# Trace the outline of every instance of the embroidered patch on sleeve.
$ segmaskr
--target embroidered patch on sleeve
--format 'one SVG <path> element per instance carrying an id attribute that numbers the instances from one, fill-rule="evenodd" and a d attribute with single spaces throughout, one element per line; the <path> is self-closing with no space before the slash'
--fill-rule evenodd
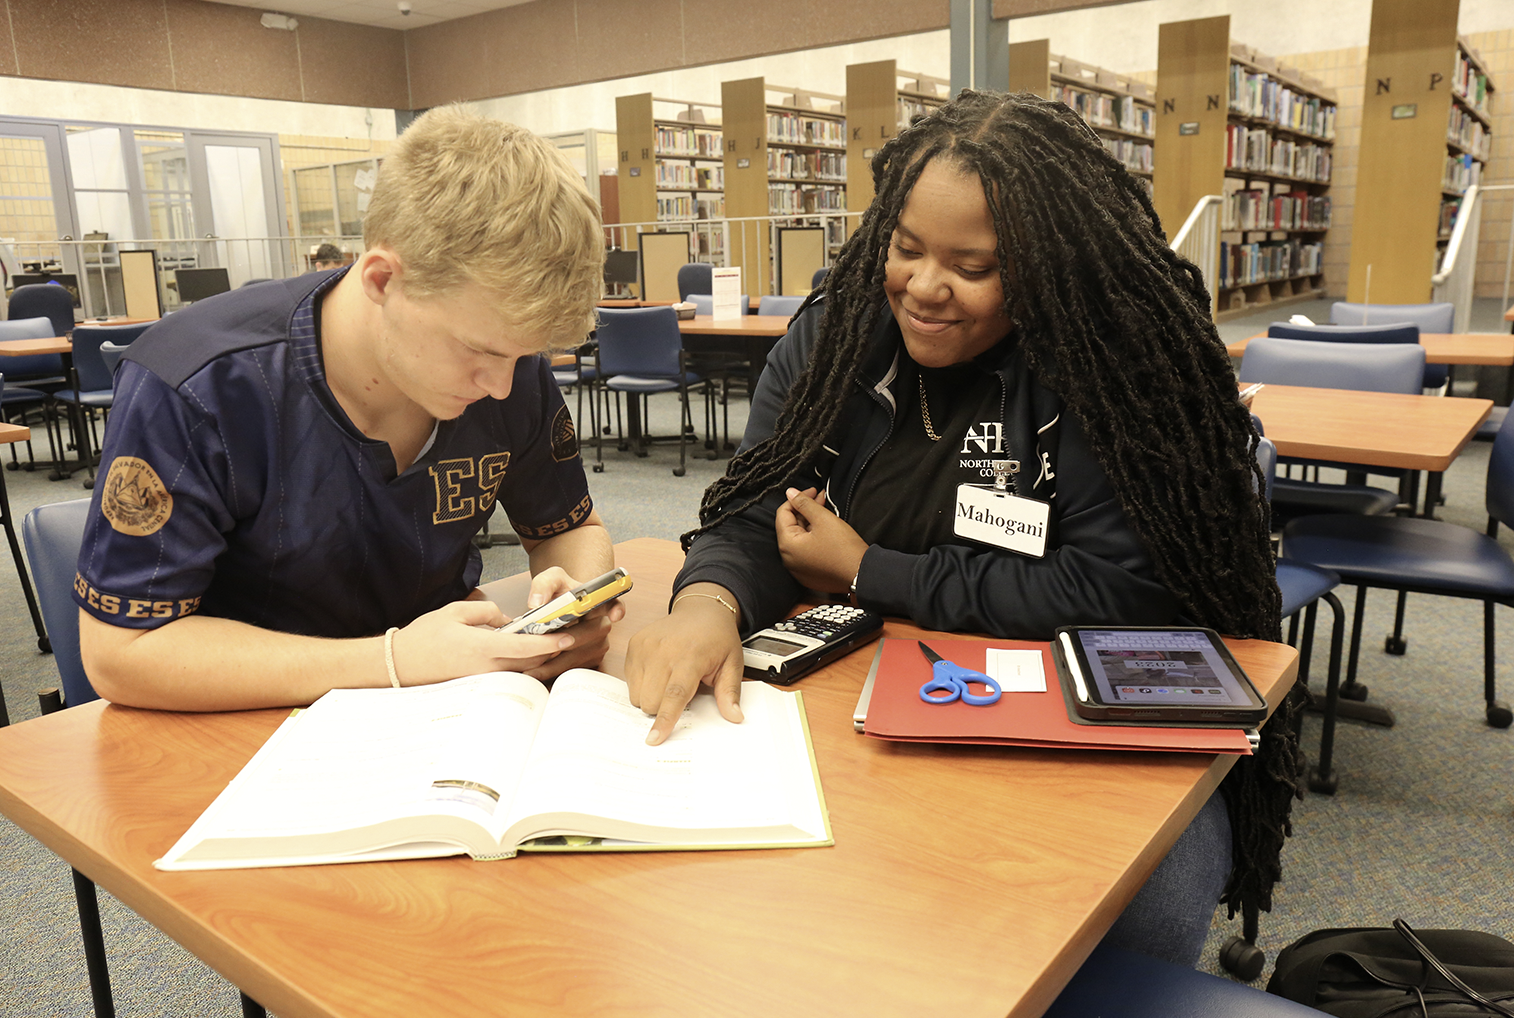
<path id="1" fill-rule="evenodd" d="M 551 453 L 555 461 L 564 462 L 577 456 L 579 451 L 575 428 L 568 409 L 565 404 L 559 408 L 553 420 L 551 428 Z"/>
<path id="2" fill-rule="evenodd" d="M 115 531 L 130 536 L 148 536 L 162 528 L 171 517 L 173 506 L 172 496 L 150 464 L 139 458 L 122 455 L 114 459 L 104 480 L 101 498 L 101 511 Z"/>

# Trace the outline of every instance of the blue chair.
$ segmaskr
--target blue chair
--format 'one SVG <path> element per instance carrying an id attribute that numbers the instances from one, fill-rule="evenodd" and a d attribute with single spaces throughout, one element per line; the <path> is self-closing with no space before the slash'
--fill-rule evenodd
<path id="1" fill-rule="evenodd" d="M 9 386 L 0 400 L 5 410 L 4 419 L 11 420 L 9 409 L 19 409 L 24 416 L 29 409 L 35 408 L 40 411 L 40 420 L 48 436 L 51 455 L 56 463 L 58 454 L 53 432 L 54 420 L 51 410 L 50 396 L 53 392 L 67 384 L 62 354 L 40 354 L 28 356 L 4 358 L 2 363 Z M 50 318 L 38 317 L 0 321 L 0 341 L 50 338 L 58 335 Z M 34 469 L 34 458 L 28 441 L 28 460 L 23 469 Z M 10 469 L 21 468 L 13 445 Z"/>
<path id="2" fill-rule="evenodd" d="M 685 301 L 695 304 L 696 308 L 696 314 L 707 316 L 713 314 L 713 296 L 708 293 L 693 293 L 684 297 Z M 742 294 L 739 299 L 739 307 L 743 315 L 750 313 L 750 299 L 748 294 Z"/>
<path id="3" fill-rule="evenodd" d="M 1399 591 L 1400 609 L 1388 649 L 1402 652 L 1403 595 L 1413 592 L 1480 600 L 1484 603 L 1484 693 L 1486 722 L 1496 728 L 1507 728 L 1514 719 L 1508 705 L 1496 699 L 1494 606 L 1514 604 L 1514 558 L 1495 540 L 1499 524 L 1514 524 L 1514 425 L 1506 418 L 1491 451 L 1486 484 L 1489 521 L 1486 535 L 1440 520 L 1396 517 L 1309 517 L 1292 521 L 1284 528 L 1281 551 L 1286 558 L 1331 570 L 1358 589 L 1345 688 L 1353 687 L 1357 668 L 1366 591 L 1370 587 Z"/>
<path id="4" fill-rule="evenodd" d="M 1319 1018 L 1324 1012 L 1235 981 L 1102 944 L 1098 946 L 1044 1014 L 1044 1018 Z"/>
<path id="5" fill-rule="evenodd" d="M 99 698 L 85 673 L 79 648 L 78 609 L 71 595 L 91 500 L 80 499 L 39 506 L 26 515 L 22 527 L 24 543 L 37 580 L 37 591 L 63 690 L 61 699 L 56 689 L 43 690 L 40 695 L 44 715 L 66 707 L 74 707 Z M 88 977 L 96 1014 L 115 1014 L 95 885 L 75 868 L 72 873 L 81 926 Z M 262 1007 L 242 993 L 243 1014 L 249 1018 L 266 1015 Z"/>
<path id="6" fill-rule="evenodd" d="M 689 301 L 689 295 L 699 293 L 708 294 L 713 291 L 712 278 L 713 265 L 709 263 L 695 262 L 680 266 L 677 273 L 677 282 L 681 301 Z"/>
<path id="7" fill-rule="evenodd" d="M 43 423 L 47 425 L 48 394 L 41 390 L 10 384 L 4 373 L 0 373 L 0 420 L 27 422 L 29 412 L 34 410 L 38 412 Z M 28 453 L 27 469 L 33 469 L 34 462 L 30 439 L 27 439 Z M 10 443 L 12 454 L 11 469 L 17 469 L 20 465 L 15 453 L 15 443 Z M 49 424 L 48 433 L 50 439 L 52 434 Z"/>
<path id="8" fill-rule="evenodd" d="M 89 478 L 83 485 L 91 489 L 93 484 L 96 443 L 92 442 L 95 410 L 108 411 L 113 401 L 113 370 L 106 362 L 102 352 L 103 343 L 109 342 L 118 347 L 126 347 L 153 323 L 141 323 L 129 325 L 80 325 L 73 331 L 72 386 L 54 393 L 54 400 L 73 406 L 74 433 L 81 464 L 89 469 Z M 60 463 L 59 474 L 65 473 Z"/>
<path id="9" fill-rule="evenodd" d="M 51 321 L 53 331 L 49 332 L 48 336 L 64 336 L 70 334 L 75 325 L 73 295 L 59 283 L 42 283 L 17 286 L 9 298 L 6 317 L 11 320 L 45 317 Z"/>
<path id="10" fill-rule="evenodd" d="M 583 398 L 586 390 L 591 392 L 590 405 L 591 433 L 598 434 L 599 430 L 598 404 L 593 393 L 593 384 L 599 376 L 593 364 L 585 363 L 585 357 L 590 353 L 583 346 L 573 351 L 575 360 L 573 366 L 553 366 L 552 371 L 553 377 L 559 388 L 565 392 L 571 389 L 577 393 L 577 413 L 574 420 L 580 431 L 580 441 L 582 441 L 582 422 Z M 606 401 L 606 414 L 608 417 L 608 401 Z"/>
<path id="11" fill-rule="evenodd" d="M 1265 337 L 1251 340 L 1243 357 L 1239 376 L 1241 381 L 1373 391 L 1416 393 L 1422 392 L 1424 349 L 1417 344 L 1368 345 Z M 1354 482 L 1338 486 L 1279 476 L 1274 483 L 1273 509 L 1281 519 L 1326 512 L 1356 515 L 1377 515 L 1393 511 L 1401 500 L 1412 506 L 1417 498 L 1417 473 L 1407 472 L 1410 476 L 1401 480 L 1399 493 Z M 1350 473 L 1364 472 L 1360 466 L 1349 464 L 1325 464 L 1344 468 Z M 1285 458 L 1284 463 L 1318 465 L 1315 461 Z"/>
<path id="12" fill-rule="evenodd" d="M 1446 334 L 1454 332 L 1454 304 L 1447 302 L 1415 304 L 1373 305 L 1343 302 L 1334 302 L 1331 307 L 1330 324 L 1341 326 L 1374 326 L 1386 323 L 1411 323 L 1417 325 L 1421 333 Z"/>
<path id="13" fill-rule="evenodd" d="M 1370 325 L 1322 325 L 1304 326 L 1287 323 L 1272 323 L 1268 329 L 1268 337 L 1334 342 L 1359 343 L 1419 343 L 1420 332 L 1425 331 L 1412 322 L 1399 321 Z M 1439 389 L 1446 385 L 1449 375 L 1449 366 L 1442 364 L 1426 364 L 1423 382 L 1423 388 Z"/>
<path id="14" fill-rule="evenodd" d="M 63 702 L 68 706 L 76 706 L 99 698 L 85 674 L 79 648 L 78 609 L 71 595 L 91 499 L 83 498 L 39 506 L 27 514 L 22 523 L 22 536 L 37 584 L 37 596 L 63 689 Z"/>
<path id="15" fill-rule="evenodd" d="M 811 289 L 818 289 L 830 271 L 830 267 L 823 267 L 816 270 L 812 276 Z"/>
<path id="16" fill-rule="evenodd" d="M 645 411 L 650 393 L 678 392 L 681 404 L 679 435 L 679 465 L 672 470 L 676 477 L 686 473 L 686 444 L 693 425 L 688 391 L 699 387 L 705 394 L 706 443 L 711 445 L 710 426 L 714 413 L 709 401 L 713 389 L 704 377 L 689 370 L 675 311 L 667 306 L 630 309 L 600 309 L 595 368 L 602 388 L 627 394 L 627 416 L 629 439 L 638 456 L 646 456 L 645 444 L 652 440 L 644 434 Z M 595 442 L 596 452 L 595 472 L 603 472 L 602 437 L 596 428 Z"/>
<path id="17" fill-rule="evenodd" d="M 129 348 L 129 344 L 120 345 L 108 340 L 100 344 L 100 353 L 107 369 L 113 377 L 117 366 L 121 358 Z"/>
<path id="18" fill-rule="evenodd" d="M 773 295 L 762 295 L 759 300 L 757 315 L 779 315 L 791 317 L 798 311 L 805 298 L 801 296 Z"/>
<path id="19" fill-rule="evenodd" d="M 1341 658 L 1345 626 L 1343 607 L 1333 592 L 1342 580 L 1336 573 L 1304 563 L 1281 558 L 1276 561 L 1275 577 L 1281 594 L 1281 618 L 1290 621 L 1287 643 L 1300 649 L 1298 682 L 1307 688 L 1309 676 L 1318 601 L 1323 600 L 1331 607 L 1334 617 L 1325 695 L 1323 701 L 1311 691 L 1311 700 L 1324 716 L 1318 762 L 1308 773 L 1308 784 L 1311 790 L 1325 794 L 1334 794 L 1338 784 L 1333 765 L 1333 740 L 1338 712 Z M 1257 458 L 1266 486 L 1264 495 L 1270 501 L 1273 495 L 1277 457 L 1275 445 L 1263 435 L 1258 445 Z M 1303 639 L 1298 640 L 1301 611 L 1303 615 Z M 1252 943 L 1255 939 L 1254 930 L 1247 937 Z"/>

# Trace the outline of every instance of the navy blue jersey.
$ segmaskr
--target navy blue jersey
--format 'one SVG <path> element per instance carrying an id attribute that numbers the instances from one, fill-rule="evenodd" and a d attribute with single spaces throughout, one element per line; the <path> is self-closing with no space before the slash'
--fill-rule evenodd
<path id="1" fill-rule="evenodd" d="M 472 541 L 498 500 L 518 533 L 529 538 L 547 538 L 582 524 L 592 508 L 571 419 L 543 357 L 520 358 L 507 400 L 480 399 L 455 420 L 439 422 L 431 444 L 399 475 L 389 444 L 362 436 L 340 407 L 325 382 L 315 304 L 341 272 L 261 284 L 197 303 L 166 318 L 136 341 L 121 362 L 74 597 L 88 613 L 112 625 L 147 629 L 196 612 L 280 631 L 336 638 L 374 635 L 466 595 L 479 580 L 482 559 Z"/>

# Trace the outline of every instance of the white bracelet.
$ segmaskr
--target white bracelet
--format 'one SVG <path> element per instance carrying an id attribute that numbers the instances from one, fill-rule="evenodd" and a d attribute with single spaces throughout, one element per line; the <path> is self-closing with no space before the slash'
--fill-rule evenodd
<path id="1" fill-rule="evenodd" d="M 401 684 L 396 671 L 393 652 L 393 638 L 399 627 L 391 627 L 384 633 L 384 643 L 385 661 L 389 680 L 392 688 L 400 688 Z"/>

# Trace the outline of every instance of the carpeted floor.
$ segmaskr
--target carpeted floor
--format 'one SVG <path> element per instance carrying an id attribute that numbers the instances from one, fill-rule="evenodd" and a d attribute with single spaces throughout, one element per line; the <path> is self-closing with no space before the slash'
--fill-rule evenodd
<path id="1" fill-rule="evenodd" d="M 1381 637 L 1391 629 L 1392 596 L 1378 591 L 1369 598 L 1361 675 L 1375 701 L 1394 708 L 1399 722 L 1391 731 L 1344 722 L 1338 731 L 1336 765 L 1341 787 L 1334 797 L 1310 795 L 1298 804 L 1273 912 L 1262 916 L 1260 941 L 1271 962 L 1279 948 L 1315 928 L 1385 924 L 1400 915 L 1416 926 L 1477 928 L 1514 938 L 1514 893 L 1508 889 L 1514 842 L 1514 731 L 1494 731 L 1482 723 L 1480 605 L 1411 595 L 1405 657 L 1383 655 Z M 0 820 L 0 1018 L 88 1015 L 90 1002 L 67 867 L 7 820 Z M 213 1018 L 240 1014 L 235 990 L 211 970 L 114 900 L 102 894 L 102 911 L 119 1016 Z M 640 460 L 606 447 L 606 472 L 588 475 L 597 506 L 617 540 L 645 535 L 673 539 L 693 524 L 700 494 L 725 463 L 691 458 L 686 477 L 673 477 L 676 444 Z M 0 567 L 0 678 L 13 722 L 37 715 L 35 690 L 57 682 L 51 658 L 39 654 L 13 570 Z M 1443 518 L 1481 530 L 1484 526 L 1483 487 L 1490 445 L 1475 442 L 1446 475 Z M 4 477 L 18 518 L 34 505 L 88 495 L 77 481 L 49 482 L 39 473 L 7 472 Z M 518 547 L 486 549 L 485 578 L 516 573 L 526 564 Z M 1201 967 L 1218 973 L 1218 947 L 1241 926 L 1218 912 Z M 1272 317 L 1265 314 L 1223 325 L 1225 339 L 1252 334 Z M 1503 331 L 1492 301 L 1480 303 L 1474 329 Z M 654 431 L 673 431 L 672 400 L 654 400 Z M 1321 302 L 1286 309 L 1324 322 L 1329 307 Z M 1323 620 L 1315 668 L 1322 682 L 1328 626 Z M 1304 746 L 1312 753 L 1318 742 L 1318 719 L 1306 721 Z M 1514 699 L 1510 666 L 1500 664 L 1505 699 Z M 733 405 L 732 427 L 739 429 L 745 407 Z M 1514 534 L 1505 529 L 1502 540 L 1514 551 Z M 1352 593 L 1341 592 L 1350 619 Z M 1505 637 L 1502 662 L 1512 660 Z"/>

